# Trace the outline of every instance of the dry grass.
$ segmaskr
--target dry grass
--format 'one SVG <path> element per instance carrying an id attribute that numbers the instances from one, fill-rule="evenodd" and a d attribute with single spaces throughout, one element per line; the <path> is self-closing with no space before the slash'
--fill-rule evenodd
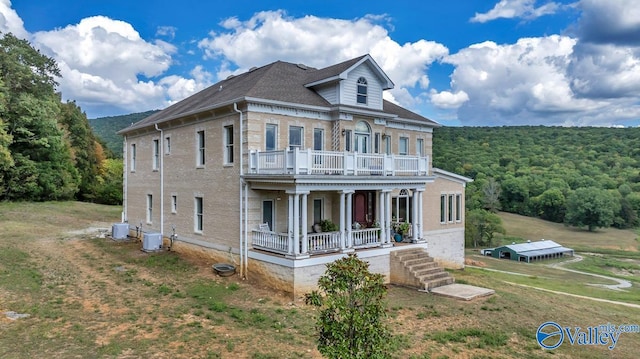
<path id="1" fill-rule="evenodd" d="M 0 228 L 11 228 L 0 233 L 0 312 L 10 310 L 31 315 L 15 321 L 0 318 L 0 358 L 320 358 L 315 346 L 314 324 L 316 312 L 301 301 L 234 277 L 222 278 L 213 275 L 209 263 L 167 252 L 147 254 L 140 251 L 140 244 L 135 242 L 122 243 L 86 235 L 68 234 L 72 230 L 96 226 L 108 226 L 119 219 L 120 208 L 75 203 L 15 204 L 0 203 Z M 467 270 L 453 273 L 459 281 L 496 289 L 496 296 L 464 302 L 391 286 L 388 293 L 389 323 L 394 335 L 393 358 L 549 358 L 550 354 L 539 348 L 533 336 L 539 324 L 548 320 L 583 327 L 605 323 L 640 323 L 640 311 L 611 304 L 601 304 L 507 284 L 491 273 L 475 270 Z M 599 358 L 613 354 L 618 358 L 635 358 L 635 348 L 640 347 L 640 334 L 625 334 L 613 353 L 600 347 L 573 347 L 566 345 L 553 352 L 553 358 Z"/>

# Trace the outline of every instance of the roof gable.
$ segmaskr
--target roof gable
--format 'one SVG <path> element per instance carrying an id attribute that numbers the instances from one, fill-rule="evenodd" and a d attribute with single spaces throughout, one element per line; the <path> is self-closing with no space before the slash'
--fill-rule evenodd
<path id="1" fill-rule="evenodd" d="M 373 71 L 380 79 L 383 90 L 392 89 L 394 86 L 393 82 L 373 59 L 369 54 L 368 54 L 318 70 L 310 74 L 305 85 L 307 87 L 313 87 L 328 83 L 347 79 L 350 71 L 366 63 L 371 67 Z"/>

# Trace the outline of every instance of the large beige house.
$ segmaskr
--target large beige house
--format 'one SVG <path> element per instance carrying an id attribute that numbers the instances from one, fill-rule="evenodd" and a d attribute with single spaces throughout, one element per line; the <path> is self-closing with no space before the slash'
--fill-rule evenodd
<path id="1" fill-rule="evenodd" d="M 329 263 L 351 251 L 370 263 L 371 270 L 391 278 L 390 259 L 394 251 L 415 247 L 424 249 L 443 266 L 462 269 L 464 262 L 464 191 L 467 178 L 432 167 L 432 135 L 437 123 L 383 99 L 383 91 L 393 88 L 394 84 L 369 54 L 322 69 L 279 61 L 224 80 L 120 131 L 124 138 L 124 219 L 132 230 L 160 233 L 167 240 L 174 232 L 177 237 L 171 250 L 200 253 L 215 260 L 235 263 L 243 276 L 253 276 L 278 289 L 299 293 L 313 289 Z M 404 226 L 403 236 L 393 236 Z"/>

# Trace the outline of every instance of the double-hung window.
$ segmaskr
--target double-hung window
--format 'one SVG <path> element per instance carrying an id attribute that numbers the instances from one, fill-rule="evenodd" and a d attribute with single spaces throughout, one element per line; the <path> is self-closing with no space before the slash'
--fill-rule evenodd
<path id="1" fill-rule="evenodd" d="M 408 155 L 408 138 L 406 137 L 400 137 L 399 140 L 399 155 Z"/>
<path id="2" fill-rule="evenodd" d="M 360 104 L 367 104 L 367 95 L 368 97 L 367 88 L 367 81 L 364 77 L 360 77 L 357 81 L 357 103 Z"/>
<path id="3" fill-rule="evenodd" d="M 302 149 L 303 145 L 303 127 L 295 126 L 290 126 L 289 129 L 289 148 L 290 150 L 294 150 L 295 148 Z"/>
<path id="4" fill-rule="evenodd" d="M 136 170 L 136 155 L 137 157 L 136 148 L 136 144 L 131 144 L 131 161 L 130 168 L 131 172 L 135 172 Z"/>
<path id="5" fill-rule="evenodd" d="M 202 130 L 197 132 L 196 140 L 197 142 L 197 158 L 196 162 L 197 166 L 204 166 L 205 164 L 205 132 L 206 131 Z"/>
<path id="6" fill-rule="evenodd" d="M 277 147 L 277 125 L 273 124 L 267 124 L 265 130 L 265 150 L 268 151 L 275 151 Z"/>
<path id="7" fill-rule="evenodd" d="M 195 232 L 200 233 L 203 231 L 203 198 L 201 197 L 195 197 L 194 210 L 194 228 Z"/>
<path id="8" fill-rule="evenodd" d="M 233 125 L 229 126 L 224 126 L 224 139 L 225 143 L 224 154 L 224 164 L 232 164 L 234 161 L 234 136 Z"/>
<path id="9" fill-rule="evenodd" d="M 159 141 L 158 139 L 154 139 L 153 142 L 153 170 L 156 171 L 159 169 L 159 150 L 160 152 L 159 145 Z"/>

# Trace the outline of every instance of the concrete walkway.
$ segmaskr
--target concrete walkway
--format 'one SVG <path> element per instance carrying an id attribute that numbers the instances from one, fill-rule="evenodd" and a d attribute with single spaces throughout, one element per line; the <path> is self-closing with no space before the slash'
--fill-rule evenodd
<path id="1" fill-rule="evenodd" d="M 430 290 L 430 293 L 447 297 L 464 300 L 468 301 L 473 299 L 486 296 L 492 295 L 496 292 L 494 290 L 470 285 L 454 283 L 454 284 L 447 285 L 434 288 Z"/>

